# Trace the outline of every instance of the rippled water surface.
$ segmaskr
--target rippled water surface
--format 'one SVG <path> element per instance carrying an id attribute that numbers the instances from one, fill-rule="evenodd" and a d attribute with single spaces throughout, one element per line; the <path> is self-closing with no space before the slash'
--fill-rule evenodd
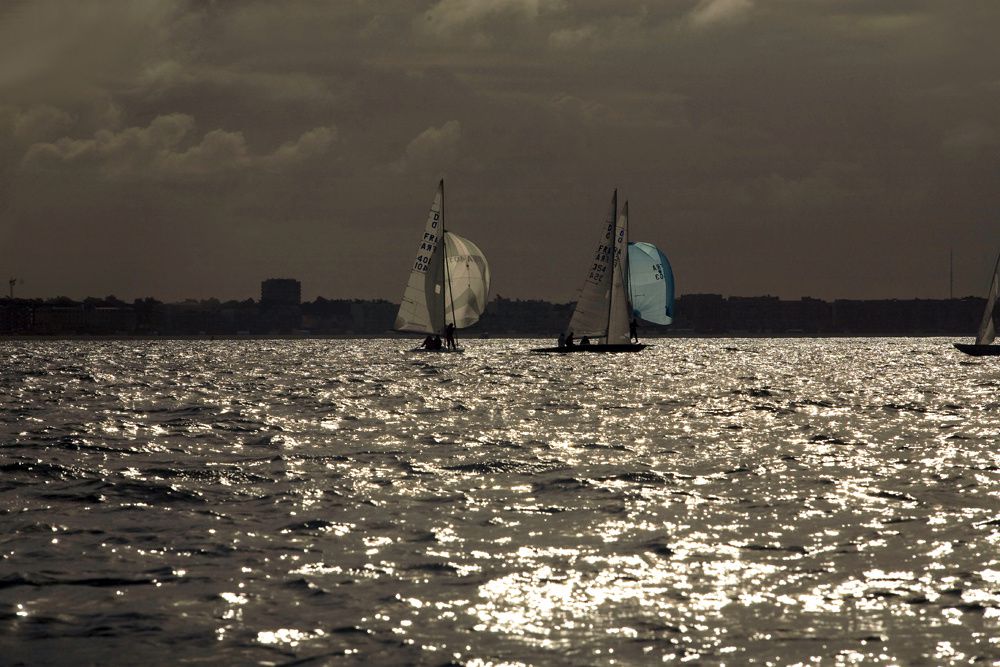
<path id="1" fill-rule="evenodd" d="M 637 355 L 526 355 L 535 341 L 470 341 L 464 355 L 407 354 L 405 341 L 0 341 L 0 662 L 7 664 L 203 663 L 472 665 L 707 663 L 963 663 L 1000 658 L 1000 360 L 963 357 L 943 339 L 665 340 Z"/>

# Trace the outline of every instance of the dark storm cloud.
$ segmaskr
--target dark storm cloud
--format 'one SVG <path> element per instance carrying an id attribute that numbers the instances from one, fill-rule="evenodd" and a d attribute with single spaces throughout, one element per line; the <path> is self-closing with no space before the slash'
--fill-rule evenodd
<path id="1" fill-rule="evenodd" d="M 960 258 L 959 291 L 979 291 L 996 243 L 1000 89 L 994 31 L 1000 7 L 993 1 L 893 0 L 532 0 L 230 1 L 132 0 L 72 3 L 42 0 L 4 4 L 0 18 L 0 265 L 35 293 L 244 297 L 269 275 L 297 275 L 309 295 L 397 298 L 437 177 L 447 176 L 449 221 L 484 247 L 493 262 L 496 291 L 507 296 L 572 298 L 614 185 L 631 201 L 634 236 L 661 244 L 673 259 L 681 291 L 824 296 L 939 296 L 945 292 L 948 248 Z"/>

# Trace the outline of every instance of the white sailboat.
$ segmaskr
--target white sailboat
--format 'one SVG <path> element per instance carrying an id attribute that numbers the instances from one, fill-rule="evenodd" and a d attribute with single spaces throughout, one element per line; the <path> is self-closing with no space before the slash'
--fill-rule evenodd
<path id="1" fill-rule="evenodd" d="M 614 191 L 611 208 L 602 228 L 602 234 L 570 322 L 564 335 L 568 345 L 551 348 L 538 348 L 534 352 L 634 352 L 644 349 L 647 345 L 631 342 L 630 329 L 631 307 L 628 296 L 628 204 L 626 203 L 621 214 L 617 213 L 617 190 Z M 586 338 L 589 344 L 579 344 Z"/>
<path id="2" fill-rule="evenodd" d="M 998 255 L 993 274 L 991 284 L 987 298 L 982 320 L 974 344 L 955 343 L 954 345 L 958 350 L 973 356 L 1000 356 L 1000 345 L 992 345 L 996 337 L 995 310 L 1000 288 L 1000 255 Z"/>
<path id="3" fill-rule="evenodd" d="M 491 278 L 488 263 L 480 248 L 471 241 L 445 229 L 444 218 L 444 183 L 442 179 L 439 183 L 409 277 L 394 325 L 396 331 L 422 334 L 447 338 L 448 328 L 459 329 L 473 325 L 484 312 Z M 460 352 L 458 348 L 448 349 L 446 344 L 429 351 Z M 422 347 L 416 349 L 424 351 L 429 349 Z"/>

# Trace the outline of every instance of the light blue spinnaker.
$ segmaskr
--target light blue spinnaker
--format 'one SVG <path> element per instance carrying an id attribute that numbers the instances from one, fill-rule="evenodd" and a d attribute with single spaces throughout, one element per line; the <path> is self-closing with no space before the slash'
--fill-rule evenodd
<path id="1" fill-rule="evenodd" d="M 634 317 L 653 323 L 667 325 L 673 323 L 674 309 L 674 279 L 671 267 L 665 254 L 652 244 L 643 242 L 630 242 L 628 246 L 629 278 L 629 289 Z"/>

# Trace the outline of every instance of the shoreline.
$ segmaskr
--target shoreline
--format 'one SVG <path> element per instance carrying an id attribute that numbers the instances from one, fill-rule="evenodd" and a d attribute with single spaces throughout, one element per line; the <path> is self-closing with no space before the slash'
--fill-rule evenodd
<path id="1" fill-rule="evenodd" d="M 276 340 L 380 340 L 420 341 L 422 336 L 410 337 L 392 334 L 318 334 L 129 334 L 0 334 L 0 341 L 54 341 L 67 340 L 90 341 L 231 341 Z M 973 334 L 937 333 L 761 333 L 752 332 L 701 333 L 686 332 L 675 334 L 641 336 L 639 340 L 704 339 L 735 340 L 740 339 L 855 339 L 878 338 L 953 338 L 961 340 L 975 338 Z M 555 339 L 553 335 L 533 334 L 503 334 L 482 338 L 478 336 L 456 337 L 460 341 L 535 340 Z"/>

